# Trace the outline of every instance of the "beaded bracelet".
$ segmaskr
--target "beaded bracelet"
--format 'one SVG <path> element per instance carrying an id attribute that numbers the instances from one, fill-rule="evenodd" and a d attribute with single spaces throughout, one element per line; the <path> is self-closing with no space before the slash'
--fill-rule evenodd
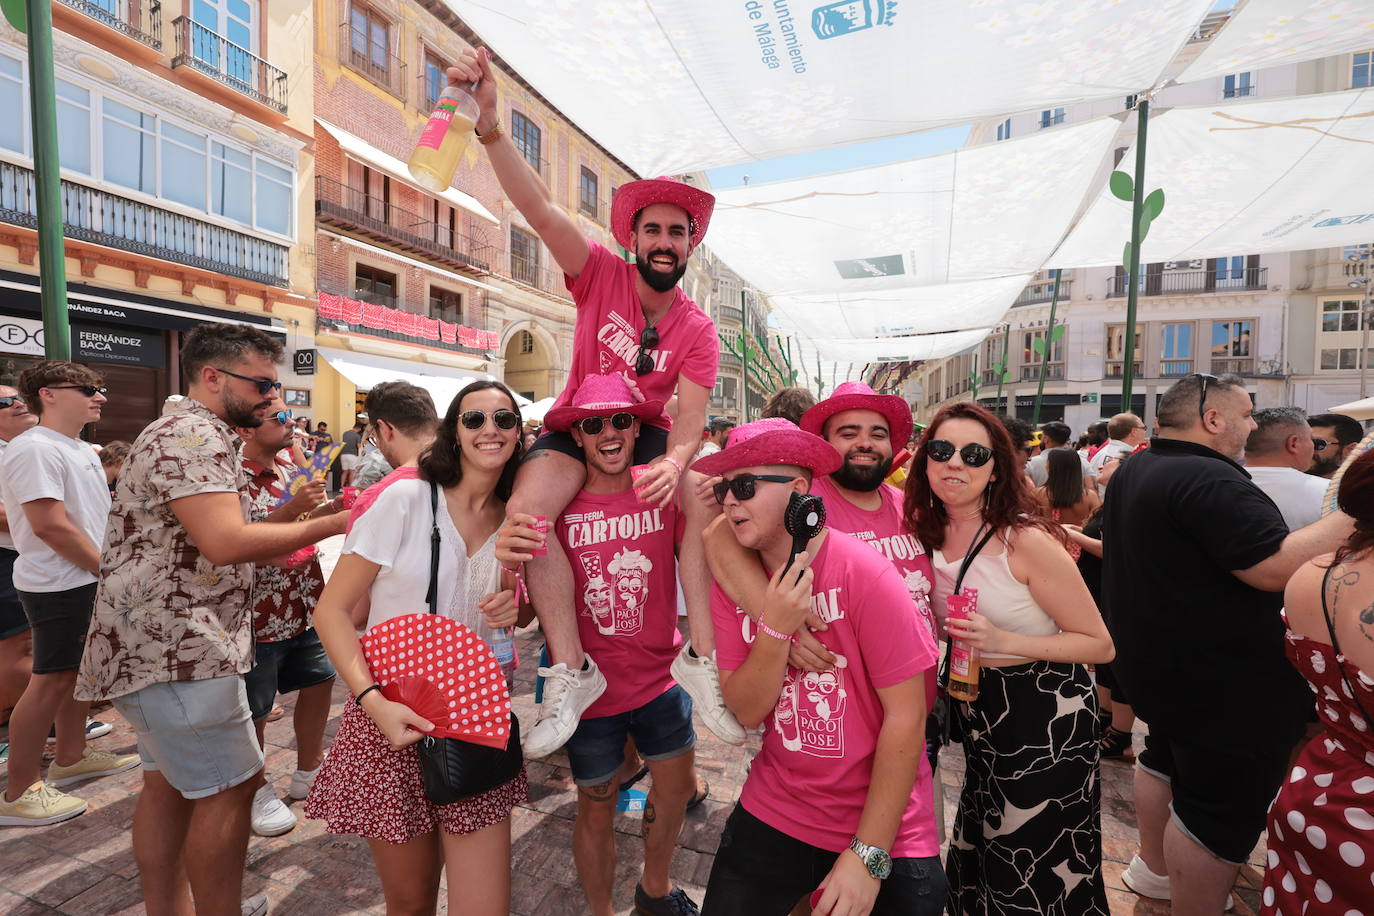
<path id="1" fill-rule="evenodd" d="M 758 630 L 764 634 L 779 640 L 789 642 L 795 642 L 795 636 L 786 634 L 771 627 L 760 619 L 757 623 Z"/>

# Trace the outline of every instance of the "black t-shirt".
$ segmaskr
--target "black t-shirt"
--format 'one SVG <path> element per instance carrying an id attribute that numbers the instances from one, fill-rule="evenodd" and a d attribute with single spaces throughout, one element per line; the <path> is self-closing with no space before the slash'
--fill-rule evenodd
<path id="1" fill-rule="evenodd" d="M 342 434 L 341 441 L 343 446 L 340 455 L 358 455 L 362 436 L 358 430 L 354 429 L 349 429 Z"/>
<path id="2" fill-rule="evenodd" d="M 1309 689 L 1285 658 L 1281 593 L 1256 590 L 1232 574 L 1253 566 L 1277 552 L 1289 532 L 1277 507 L 1235 462 L 1204 446 L 1180 440 L 1154 438 L 1149 449 L 1132 456 L 1110 480 L 1102 516 L 1104 529 L 1103 594 L 1117 655 L 1112 668 L 1140 717 L 1177 737 L 1221 741 L 1238 732 L 1282 740 L 1300 730 L 1313 705 Z"/>

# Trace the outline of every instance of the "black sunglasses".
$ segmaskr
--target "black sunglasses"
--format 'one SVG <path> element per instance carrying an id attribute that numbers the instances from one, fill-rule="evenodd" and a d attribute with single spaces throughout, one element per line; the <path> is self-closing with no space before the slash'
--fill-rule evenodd
<path id="1" fill-rule="evenodd" d="M 461 412 L 459 419 L 464 428 L 471 430 L 479 430 L 484 426 L 489 415 L 486 411 L 471 409 Z M 519 415 L 512 410 L 501 408 L 490 414 L 496 426 L 503 430 L 511 430 L 519 424 Z"/>
<path id="2" fill-rule="evenodd" d="M 1312 440 L 1314 451 L 1320 452 L 1325 450 L 1329 443 L 1325 439 L 1313 437 Z M 0 399 L 1 402 L 6 399 Z"/>
<path id="3" fill-rule="evenodd" d="M 58 386 L 42 386 L 50 390 L 73 390 L 80 391 L 85 397 L 93 397 L 97 394 L 104 394 L 109 390 L 105 387 L 86 385 L 62 385 Z"/>
<path id="4" fill-rule="evenodd" d="M 653 327 L 645 327 L 640 335 L 638 352 L 635 361 L 634 370 L 637 376 L 647 375 L 655 369 L 655 361 L 646 351 L 658 346 L 660 342 L 659 332 Z"/>
<path id="5" fill-rule="evenodd" d="M 218 371 L 235 378 L 251 382 L 257 386 L 259 395 L 264 397 L 268 396 L 274 392 L 282 389 L 283 383 L 279 381 L 250 377 L 235 373 L 226 369 L 216 367 L 212 367 Z"/>
<path id="6" fill-rule="evenodd" d="M 958 449 L 950 442 L 946 440 L 931 440 L 926 445 L 927 453 L 930 459 L 940 463 L 949 462 L 957 451 L 964 465 L 976 468 L 986 464 L 995 456 L 993 451 L 990 447 L 972 442 Z"/>
<path id="7" fill-rule="evenodd" d="M 605 426 L 606 417 L 588 417 L 578 421 L 577 425 L 584 434 L 591 436 L 599 435 Z M 618 412 L 609 417 L 610 423 L 617 430 L 628 430 L 632 425 L 635 418 L 632 414 L 625 412 Z"/>
<path id="8" fill-rule="evenodd" d="M 7 409 L 17 404 L 22 405 L 25 403 L 21 396 L 0 396 L 0 409 Z"/>
<path id="9" fill-rule="evenodd" d="M 1216 375 L 1205 373 L 1194 373 L 1195 376 L 1201 380 L 1199 402 L 1199 418 L 1205 420 L 1205 403 L 1209 382 L 1219 381 Z"/>
<path id="10" fill-rule="evenodd" d="M 796 476 L 772 475 L 756 475 L 748 473 L 743 473 L 731 479 L 723 479 L 712 487 L 715 499 L 718 504 L 723 504 L 726 494 L 731 492 L 739 502 L 747 501 L 756 495 L 756 483 L 759 481 L 785 483 L 797 480 Z"/>

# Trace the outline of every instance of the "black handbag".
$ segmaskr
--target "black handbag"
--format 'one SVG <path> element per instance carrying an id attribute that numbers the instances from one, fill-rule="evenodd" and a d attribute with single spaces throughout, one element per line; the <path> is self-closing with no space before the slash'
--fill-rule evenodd
<path id="1" fill-rule="evenodd" d="M 423 737 L 417 747 L 425 793 L 428 799 L 436 805 L 446 805 L 487 792 L 517 777 L 523 764 L 518 718 L 511 712 L 509 740 L 504 750 L 453 738 Z M 434 514 L 431 541 L 431 568 L 427 600 L 430 613 L 437 614 L 438 584 L 437 580 L 441 539 L 437 519 L 437 485 L 431 481 L 431 506 Z"/>

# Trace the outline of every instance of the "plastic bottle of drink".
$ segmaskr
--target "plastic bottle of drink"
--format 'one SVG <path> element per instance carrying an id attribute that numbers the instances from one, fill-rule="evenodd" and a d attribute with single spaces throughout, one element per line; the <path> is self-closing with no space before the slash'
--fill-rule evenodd
<path id="1" fill-rule="evenodd" d="M 979 650 L 956 638 L 951 640 L 951 649 L 948 686 L 947 691 L 950 697 L 971 702 L 978 697 L 979 671 Z M 951 594 L 947 600 L 947 619 L 966 619 L 977 610 L 977 588 L 965 587 L 957 594 Z"/>
<path id="2" fill-rule="evenodd" d="M 408 163 L 408 170 L 417 183 L 432 191 L 441 192 L 449 188 L 473 130 L 479 113 L 478 104 L 465 88 L 450 85 L 445 87 Z"/>
<path id="3" fill-rule="evenodd" d="M 505 668 L 510 666 L 514 661 L 513 629 L 508 627 L 495 628 L 490 631 L 489 642 L 490 647 L 499 665 Z"/>

